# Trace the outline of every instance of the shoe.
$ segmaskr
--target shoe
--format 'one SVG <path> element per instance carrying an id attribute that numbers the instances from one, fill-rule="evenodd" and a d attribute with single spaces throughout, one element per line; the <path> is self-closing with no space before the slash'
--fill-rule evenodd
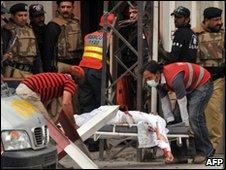
<path id="1" fill-rule="evenodd" d="M 165 161 L 166 164 L 184 164 L 188 163 L 188 159 L 186 158 L 177 158 L 173 157 L 175 158 L 171 161 Z"/>
<path id="2" fill-rule="evenodd" d="M 205 156 L 201 155 L 196 155 L 193 160 L 193 163 L 196 164 L 201 164 L 205 162 L 206 158 Z"/>

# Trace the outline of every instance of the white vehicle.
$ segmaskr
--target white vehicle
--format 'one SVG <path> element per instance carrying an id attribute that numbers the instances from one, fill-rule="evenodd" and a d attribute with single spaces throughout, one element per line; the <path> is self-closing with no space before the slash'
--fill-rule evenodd
<path id="1" fill-rule="evenodd" d="M 57 162 L 57 152 L 56 147 L 49 143 L 49 138 L 50 140 L 47 124 L 43 116 L 38 112 L 36 108 L 29 103 L 23 100 L 12 91 L 12 89 L 8 88 L 7 84 L 1 81 L 1 168 L 8 168 L 12 169 L 17 168 L 30 168 L 28 169 L 37 168 L 53 169 L 56 168 Z"/>

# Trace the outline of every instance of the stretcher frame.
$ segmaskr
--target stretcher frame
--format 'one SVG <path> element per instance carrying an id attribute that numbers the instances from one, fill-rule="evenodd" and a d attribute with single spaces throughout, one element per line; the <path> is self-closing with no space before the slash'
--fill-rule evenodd
<path id="1" fill-rule="evenodd" d="M 127 137 L 130 139 L 139 141 L 138 140 L 138 136 L 137 132 L 119 132 L 120 131 L 119 129 L 120 127 L 125 128 L 137 127 L 137 124 L 127 125 L 129 124 L 122 124 L 118 125 L 114 124 L 115 125 L 107 125 L 104 127 L 111 126 L 112 126 L 112 130 L 111 132 L 103 131 L 101 129 L 94 133 L 93 137 L 94 141 L 97 141 L 99 138 L 99 158 L 100 160 L 104 160 L 104 140 L 109 140 L 107 139 L 116 138 Z M 185 138 L 187 146 L 189 145 L 189 138 L 190 136 L 186 133 L 187 131 L 188 130 L 184 127 L 170 127 L 172 128 L 167 128 L 170 130 L 168 134 L 167 135 L 169 141 L 177 141 L 177 145 L 180 146 L 182 146 L 182 139 Z M 136 147 L 137 153 L 136 155 L 138 163 L 143 161 L 142 156 L 142 150 L 145 148 L 137 148 Z M 112 156 L 109 157 L 112 158 L 113 158 L 120 153 L 127 147 L 132 143 L 130 142 L 125 145 L 125 146 Z M 155 153 L 157 148 L 155 147 L 156 148 L 152 148 Z"/>

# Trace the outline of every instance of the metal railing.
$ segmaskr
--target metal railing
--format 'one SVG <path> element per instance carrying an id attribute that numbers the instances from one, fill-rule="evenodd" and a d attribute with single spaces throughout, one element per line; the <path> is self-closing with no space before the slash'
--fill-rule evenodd
<path id="1" fill-rule="evenodd" d="M 104 18 L 104 25 L 103 48 L 103 57 L 102 61 L 103 63 L 102 74 L 101 97 L 101 105 L 114 104 L 114 102 L 116 91 L 116 85 L 119 80 L 127 74 L 131 74 L 136 81 L 137 85 L 136 94 L 136 110 L 142 110 L 143 101 L 142 92 L 142 81 L 143 79 L 142 74 L 139 73 L 143 65 L 143 58 L 144 52 L 143 37 L 145 36 L 148 46 L 148 55 L 150 58 L 152 51 L 150 43 L 152 38 L 152 17 L 151 15 L 153 11 L 153 2 L 147 1 L 136 1 L 138 13 L 137 28 L 137 47 L 135 47 L 127 40 L 123 36 L 118 30 L 119 29 L 117 24 L 114 26 L 107 24 L 107 18 L 108 14 L 114 12 L 116 13 L 118 8 L 124 3 L 128 3 L 128 5 L 133 6 L 130 1 L 115 1 L 114 7 L 109 11 L 109 2 L 104 0 L 104 6 L 103 10 Z M 110 28 L 113 32 L 113 44 L 117 46 L 113 46 L 112 65 L 112 69 L 113 71 L 111 75 L 112 77 L 112 82 L 107 81 L 107 68 L 106 64 L 107 52 L 107 28 Z M 120 54 L 124 48 L 127 48 L 133 52 L 136 57 L 137 55 L 137 61 L 133 65 L 128 68 L 121 59 Z M 118 64 L 122 66 L 126 71 L 119 76 L 117 73 Z M 118 47 L 118 40 L 120 40 L 124 43 L 121 47 Z M 138 71 L 138 74 L 134 73 L 135 67 Z"/>

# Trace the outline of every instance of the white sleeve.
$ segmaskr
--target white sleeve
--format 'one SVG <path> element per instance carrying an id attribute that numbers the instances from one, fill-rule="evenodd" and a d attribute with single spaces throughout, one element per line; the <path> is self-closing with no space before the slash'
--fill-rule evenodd
<path id="1" fill-rule="evenodd" d="M 161 101 L 163 113 L 165 119 L 167 123 L 174 120 L 174 116 L 172 112 L 172 108 L 169 98 L 168 93 L 165 97 L 161 98 Z"/>
<path id="2" fill-rule="evenodd" d="M 183 98 L 179 99 L 177 99 L 179 106 L 181 117 L 183 122 L 185 122 L 185 125 L 188 126 L 189 124 L 189 119 L 187 105 L 187 98 L 185 95 Z"/>

